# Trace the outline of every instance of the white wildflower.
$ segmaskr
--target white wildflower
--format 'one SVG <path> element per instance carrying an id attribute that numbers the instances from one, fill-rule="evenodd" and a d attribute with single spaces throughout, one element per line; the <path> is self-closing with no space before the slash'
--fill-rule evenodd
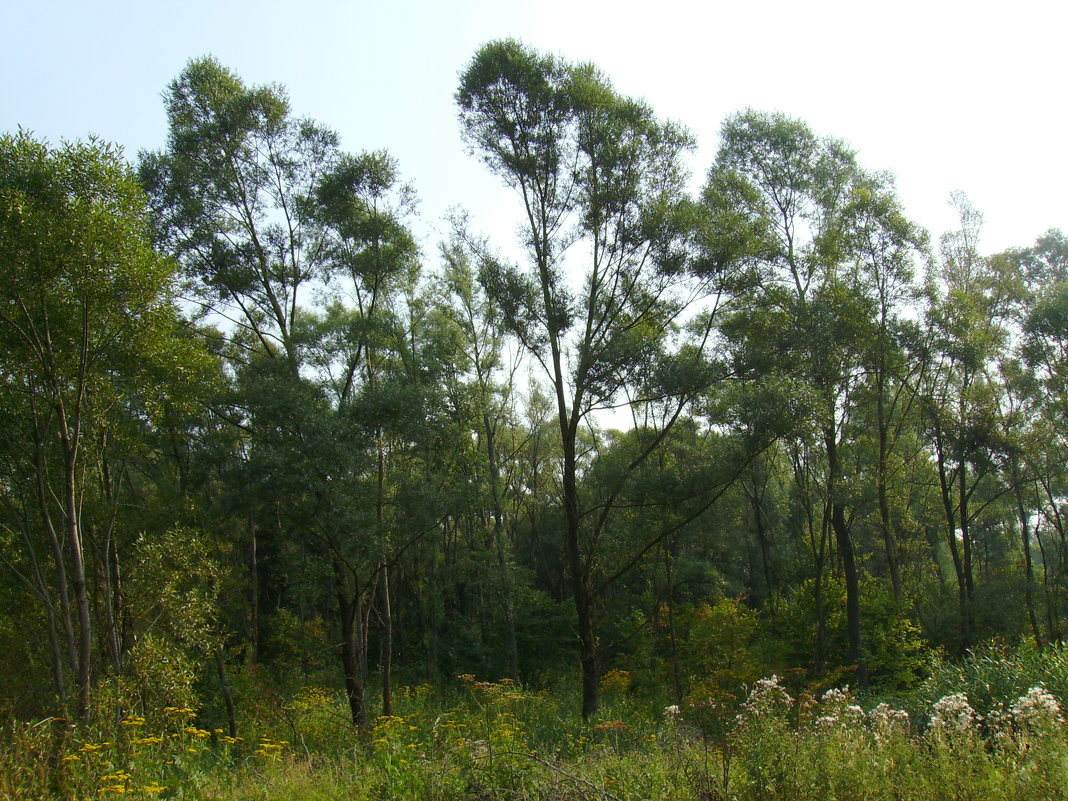
<path id="1" fill-rule="evenodd" d="M 844 712 L 844 717 L 848 724 L 852 726 L 858 726 L 863 724 L 866 716 L 863 710 L 859 705 L 853 704 L 846 706 Z"/>
<path id="2" fill-rule="evenodd" d="M 1038 733 L 1051 731 L 1061 726 L 1064 720 L 1059 702 L 1041 684 L 1030 689 L 1026 695 L 1019 698 L 1013 704 L 1011 709 L 1012 717 L 1018 729 L 1023 732 Z"/>
<path id="3" fill-rule="evenodd" d="M 773 713 L 783 713 L 788 711 L 793 702 L 792 698 L 781 685 L 778 676 L 773 675 L 769 678 L 761 679 L 754 684 L 743 707 L 742 717 L 757 717 Z"/>
<path id="4" fill-rule="evenodd" d="M 851 699 L 851 693 L 848 685 L 842 688 L 833 688 L 826 691 L 821 698 L 821 705 L 828 709 L 844 709 Z"/>
<path id="5" fill-rule="evenodd" d="M 888 704 L 884 702 L 872 709 L 868 714 L 868 723 L 875 737 L 877 743 L 884 744 L 895 732 L 903 734 L 907 733 L 909 729 L 909 717 L 907 712 L 893 708 Z"/>
<path id="6" fill-rule="evenodd" d="M 933 705 L 934 713 L 930 722 L 930 730 L 938 734 L 958 735 L 974 731 L 978 718 L 976 713 L 969 703 L 967 697 L 964 693 L 955 693 L 941 698 Z"/>
<path id="7" fill-rule="evenodd" d="M 814 724 L 814 728 L 817 733 L 826 733 L 836 728 L 838 724 L 839 720 L 836 716 L 830 715 L 824 715 L 815 719 Z"/>
<path id="8" fill-rule="evenodd" d="M 679 705 L 673 705 L 666 706 L 663 713 L 665 721 L 671 723 L 676 722 L 681 716 L 681 709 Z"/>

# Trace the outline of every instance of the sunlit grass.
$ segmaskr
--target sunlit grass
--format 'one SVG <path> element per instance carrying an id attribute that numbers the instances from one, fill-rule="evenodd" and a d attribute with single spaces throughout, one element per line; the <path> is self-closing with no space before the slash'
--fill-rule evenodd
<path id="1" fill-rule="evenodd" d="M 509 681 L 486 682 L 464 675 L 447 695 L 419 685 L 396 692 L 395 714 L 376 718 L 366 732 L 356 733 L 345 722 L 346 704 L 339 692 L 308 686 L 279 701 L 278 715 L 259 731 L 247 720 L 241 738 L 201 723 L 196 709 L 175 706 L 146 716 L 127 715 L 112 724 L 78 728 L 57 720 L 6 723 L 0 753 L 0 799 L 302 799 L 520 800 L 611 799 L 798 799 L 1053 799 L 1068 796 L 1068 743 L 1060 701 L 1039 685 L 1009 704 L 976 711 L 962 692 L 945 695 L 919 716 L 882 702 L 867 707 L 847 689 L 793 697 L 775 677 L 757 682 L 724 727 L 707 725 L 706 707 L 686 704 L 653 710 L 628 694 L 627 677 L 618 672 L 606 676 L 604 715 L 585 725 L 570 713 L 573 698 L 527 688 Z"/>

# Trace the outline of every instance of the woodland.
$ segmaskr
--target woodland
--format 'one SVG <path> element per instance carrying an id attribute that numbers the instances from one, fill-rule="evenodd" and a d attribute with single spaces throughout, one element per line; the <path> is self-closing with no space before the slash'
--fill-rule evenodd
<path id="1" fill-rule="evenodd" d="M 413 234 L 417 186 L 387 152 L 348 152 L 325 124 L 293 116 L 283 86 L 251 86 L 212 57 L 193 59 L 164 91 L 167 141 L 129 162 L 118 147 L 95 139 L 53 145 L 21 130 L 0 140 L 0 798 L 439 798 L 443 799 L 1056 798 L 1068 791 L 1068 747 L 1061 710 L 1068 688 L 1068 238 L 1054 229 L 1003 253 L 981 252 L 982 213 L 955 193 L 958 228 L 934 237 L 907 217 L 889 173 L 863 167 L 849 145 L 782 114 L 745 108 L 723 121 L 718 151 L 696 194 L 685 163 L 696 142 L 681 124 L 660 119 L 647 102 L 621 95 L 602 72 L 508 39 L 483 45 L 458 77 L 456 116 L 469 152 L 514 195 L 516 241 L 496 241 L 460 212 L 433 251 Z"/>

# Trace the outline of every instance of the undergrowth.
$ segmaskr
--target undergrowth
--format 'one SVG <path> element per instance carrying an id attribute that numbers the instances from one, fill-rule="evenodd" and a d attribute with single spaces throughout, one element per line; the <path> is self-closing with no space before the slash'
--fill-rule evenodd
<path id="1" fill-rule="evenodd" d="M 354 799 L 521 801 L 624 801 L 646 799 L 711 801 L 857 799 L 1051 799 L 1068 797 L 1068 752 L 1059 675 L 1026 674 L 1036 682 L 1023 690 L 1008 661 L 1000 665 L 986 652 L 972 665 L 936 673 L 915 698 L 912 711 L 858 697 L 845 688 L 823 692 L 789 692 L 775 676 L 754 683 L 744 701 L 709 721 L 708 705 L 692 703 L 655 709 L 630 693 L 627 673 L 614 670 L 605 676 L 603 713 L 586 725 L 572 714 L 574 698 L 563 692 L 536 691 L 508 681 L 484 682 L 463 675 L 446 694 L 421 685 L 398 691 L 393 712 L 357 734 L 348 726 L 346 701 L 337 691 L 307 686 L 242 722 L 238 738 L 204 721 L 193 707 L 167 707 L 140 715 L 121 713 L 93 726 L 71 726 L 64 720 L 5 721 L 0 738 L 0 799 L 240 799 L 244 801 Z"/>

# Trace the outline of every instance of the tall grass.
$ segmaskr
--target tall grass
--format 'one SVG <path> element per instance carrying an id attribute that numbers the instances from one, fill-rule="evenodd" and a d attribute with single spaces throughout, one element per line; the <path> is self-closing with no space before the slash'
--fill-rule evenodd
<path id="1" fill-rule="evenodd" d="M 0 799 L 289 799 L 400 799 L 416 801 L 503 800 L 573 801 L 651 799 L 707 801 L 889 799 L 931 800 L 952 799 L 1051 799 L 1068 797 L 1068 740 L 1061 708 L 1060 673 L 1035 668 L 1037 656 L 1026 656 L 1026 682 L 1013 672 L 1021 667 L 1008 653 L 1001 663 L 992 652 L 978 655 L 974 664 L 939 668 L 908 711 L 857 699 L 846 689 L 792 697 L 775 677 L 756 682 L 741 705 L 710 728 L 705 705 L 654 708 L 630 693 L 628 675 L 616 670 L 605 677 L 603 715 L 586 725 L 573 716 L 575 699 L 565 692 L 535 691 L 507 681 L 483 683 L 465 675 L 444 694 L 421 685 L 396 693 L 394 715 L 377 719 L 368 731 L 355 734 L 347 724 L 347 707 L 339 693 L 319 687 L 302 688 L 242 723 L 242 738 L 229 737 L 183 705 L 84 728 L 58 720 L 4 722 L 0 735 Z M 1055 669 L 1062 661 L 1052 655 L 1043 657 Z"/>

